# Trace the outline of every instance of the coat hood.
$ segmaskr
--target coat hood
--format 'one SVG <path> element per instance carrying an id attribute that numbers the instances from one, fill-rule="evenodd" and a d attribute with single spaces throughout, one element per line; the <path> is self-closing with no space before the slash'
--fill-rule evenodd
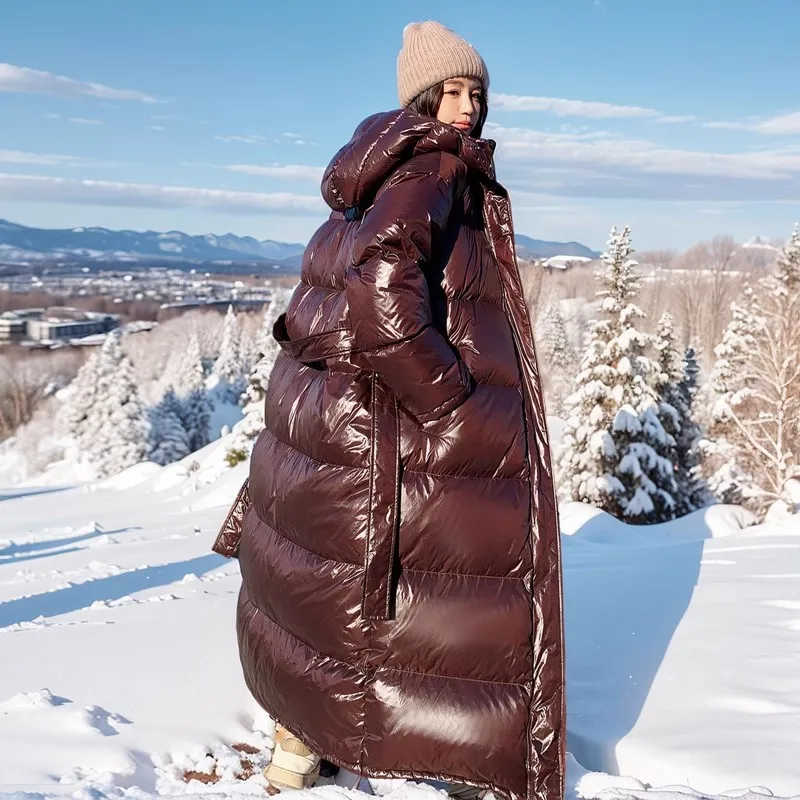
<path id="1" fill-rule="evenodd" d="M 338 151 L 324 173 L 321 189 L 323 198 L 333 210 L 343 212 L 352 207 L 362 211 L 369 207 L 381 186 L 397 167 L 416 155 L 434 151 L 448 152 L 461 158 L 469 168 L 492 182 L 495 178 L 493 156 L 496 143 L 491 140 L 473 138 L 451 126 L 407 109 L 403 109 L 371 115 L 359 125 L 350 141 Z"/>

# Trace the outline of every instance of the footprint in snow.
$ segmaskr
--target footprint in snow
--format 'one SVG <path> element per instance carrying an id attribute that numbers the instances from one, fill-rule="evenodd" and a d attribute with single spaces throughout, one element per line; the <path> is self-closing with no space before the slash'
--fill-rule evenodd
<path id="1" fill-rule="evenodd" d="M 178 600 L 182 598 L 174 594 L 168 593 L 170 594 L 165 594 L 156 596 L 152 596 L 148 598 L 148 602 L 152 603 L 169 601 L 174 600 Z"/>

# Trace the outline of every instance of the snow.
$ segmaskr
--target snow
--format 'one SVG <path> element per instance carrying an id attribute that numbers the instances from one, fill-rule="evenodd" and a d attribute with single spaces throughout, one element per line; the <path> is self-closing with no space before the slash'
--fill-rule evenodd
<path id="1" fill-rule="evenodd" d="M 175 253 L 179 253 L 183 252 L 184 248 L 182 245 L 172 242 L 163 242 L 159 244 L 159 250 L 166 252 Z"/>
<path id="2" fill-rule="evenodd" d="M 570 752 L 587 767 L 643 777 L 655 784 L 674 782 L 677 775 L 704 792 L 718 793 L 737 785 L 764 783 L 779 795 L 800 791 L 795 745 L 800 737 L 800 675 L 794 667 L 800 654 L 798 631 L 800 604 L 800 525 L 796 519 L 782 525 L 736 528 L 748 522 L 748 513 L 736 507 L 714 507 L 662 525 L 629 528 L 596 509 L 570 504 L 563 509 L 565 578 L 570 734 Z"/>
<path id="3" fill-rule="evenodd" d="M 241 676 L 234 626 L 238 565 L 209 552 L 216 530 L 248 469 L 247 462 L 227 470 L 222 460 L 235 434 L 229 434 L 174 465 L 136 465 L 105 481 L 0 490 L 0 754 L 0 800 L 45 800 L 68 794 L 78 800 L 151 800 L 154 796 L 215 799 L 265 794 L 260 770 L 268 761 L 274 726 L 249 695 Z M 753 516 L 736 506 L 716 506 L 661 525 L 629 526 L 586 504 L 562 504 L 570 757 L 566 800 L 674 800 L 722 795 L 729 797 L 800 796 L 795 744 L 800 740 L 800 529 L 796 519 L 752 527 Z M 401 781 L 378 781 L 375 790 L 391 800 L 433 800 L 435 789 Z M 243 768 L 241 743 L 252 749 L 253 777 L 236 780 Z M 187 769 L 220 776 L 216 784 L 183 781 Z M 357 794 L 322 785 L 304 794 L 331 798 Z"/>
<path id="4" fill-rule="evenodd" d="M 742 245 L 743 248 L 750 249 L 764 249 L 770 251 L 779 252 L 780 248 L 771 244 L 760 236 L 756 236 Z"/>
<path id="5" fill-rule="evenodd" d="M 542 266 L 550 268 L 565 270 L 574 265 L 582 265 L 590 263 L 593 259 L 582 256 L 556 255 L 548 258 L 543 261 Z"/>

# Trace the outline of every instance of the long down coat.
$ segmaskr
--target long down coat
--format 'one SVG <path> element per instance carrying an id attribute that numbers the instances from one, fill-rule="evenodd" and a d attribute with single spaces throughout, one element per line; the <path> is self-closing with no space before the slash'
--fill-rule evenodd
<path id="1" fill-rule="evenodd" d="M 254 447 L 248 480 L 214 548 L 239 558 L 243 581 L 236 615 L 245 682 L 259 703 L 319 755 L 353 771 L 375 777 L 436 778 L 483 787 L 511 800 L 560 800 L 564 790 L 565 707 L 559 532 L 542 389 L 516 260 L 509 197 L 493 176 L 494 142 L 470 138 L 452 127 L 405 110 L 370 116 L 334 158 L 323 177 L 322 192 L 332 212 L 305 249 L 301 281 L 274 332 L 282 348 L 266 391 L 265 426 Z"/>

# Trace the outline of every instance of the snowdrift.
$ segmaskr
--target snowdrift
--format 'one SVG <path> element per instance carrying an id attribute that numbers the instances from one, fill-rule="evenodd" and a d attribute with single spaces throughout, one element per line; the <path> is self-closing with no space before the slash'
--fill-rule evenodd
<path id="1" fill-rule="evenodd" d="M 248 469 L 245 463 L 230 471 L 222 461 L 229 442 L 225 436 L 181 462 L 161 468 L 140 464 L 104 482 L 0 489 L 0 740 L 0 799 L 35 800 L 66 793 L 79 798 L 177 796 L 265 795 L 260 771 L 272 745 L 273 724 L 254 704 L 241 678 L 233 626 L 239 567 L 209 552 L 216 530 Z M 588 506 L 569 504 L 562 508 L 570 753 L 569 798 L 683 798 L 727 792 L 731 796 L 774 794 L 800 797 L 797 745 L 800 733 L 800 529 L 794 521 L 758 526 L 740 508 L 715 507 L 663 526 L 633 529 Z M 405 782 L 376 782 L 376 791 L 396 800 L 433 796 L 434 789 Z M 242 781 L 242 744 L 258 752 L 249 757 L 252 776 Z M 323 785 L 306 794 L 340 796 L 344 791 Z M 191 773 L 213 777 L 213 785 L 184 780 Z"/>

